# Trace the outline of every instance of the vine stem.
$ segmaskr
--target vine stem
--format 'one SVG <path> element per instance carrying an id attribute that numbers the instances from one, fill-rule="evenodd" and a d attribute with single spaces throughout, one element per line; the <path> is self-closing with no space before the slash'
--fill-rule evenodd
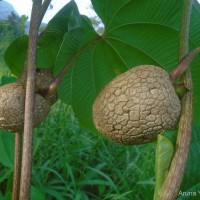
<path id="1" fill-rule="evenodd" d="M 33 130 L 33 126 L 34 104 L 35 83 L 36 65 L 36 50 L 37 38 L 39 27 L 39 11 L 41 7 L 42 0 L 34 0 L 33 3 L 31 18 L 29 37 L 28 53 L 27 58 L 27 68 L 26 66 L 27 71 L 26 92 L 25 106 L 24 127 L 24 139 L 23 144 L 22 165 L 21 170 L 20 193 L 20 200 L 29 200 L 30 198 L 31 191 L 32 157 L 32 152 Z"/>
<path id="2" fill-rule="evenodd" d="M 34 128 L 33 123 L 34 117 L 34 113 L 35 91 L 35 83 L 36 67 L 37 47 L 37 43 L 39 28 L 41 22 L 50 1 L 49 0 L 45 0 L 42 5 L 42 0 L 34 0 L 33 3 L 32 9 L 30 26 L 29 35 L 29 41 L 28 48 L 26 65 L 23 74 L 26 79 L 26 89 L 25 104 L 24 127 L 23 153 L 22 155 L 21 174 L 20 186 L 19 199 L 22 200 L 29 200 L 31 193 L 31 186 L 32 164 L 33 134 Z"/>
<path id="3" fill-rule="evenodd" d="M 21 169 L 22 153 L 22 133 L 16 133 L 15 136 L 15 153 L 14 168 L 14 172 L 13 185 L 12 196 L 12 200 L 19 200 L 20 183 L 21 173 Z"/>
<path id="4" fill-rule="evenodd" d="M 37 17 L 38 19 L 38 21 L 39 27 L 45 14 L 48 8 L 48 7 L 50 4 L 52 0 L 44 0 L 43 4 L 41 5 L 40 10 L 37 11 L 39 12 Z M 27 64 L 28 60 L 28 56 L 25 61 L 25 66 L 23 71 L 20 77 L 18 78 L 22 81 L 20 82 L 26 82 L 27 76 L 27 72 L 28 62 Z M 30 29 L 31 31 L 31 26 Z M 39 33 L 39 30 L 38 31 Z"/>
<path id="5" fill-rule="evenodd" d="M 192 133 L 192 119 L 193 103 L 192 105 L 193 99 L 193 90 L 191 74 L 189 66 L 184 76 L 184 82 L 187 89 L 188 87 L 188 92 L 184 96 L 182 100 L 182 111 L 180 120 L 179 124 L 178 133 L 176 144 L 176 151 L 173 158 L 170 166 L 169 171 L 160 195 L 160 200 L 175 200 L 178 194 L 183 177 L 186 165 Z M 189 28 L 191 15 L 192 5 L 192 0 L 184 0 L 184 4 L 181 25 L 180 29 L 179 52 L 179 61 L 188 53 L 188 48 Z"/>

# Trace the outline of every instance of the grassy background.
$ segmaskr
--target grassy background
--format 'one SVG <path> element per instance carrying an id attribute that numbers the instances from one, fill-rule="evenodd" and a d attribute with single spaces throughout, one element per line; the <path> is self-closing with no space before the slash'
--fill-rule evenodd
<path id="1" fill-rule="evenodd" d="M 53 108 L 45 122 L 36 130 L 36 134 L 41 138 L 40 144 L 34 158 L 34 173 L 33 184 L 47 193 L 47 199 L 52 199 L 53 192 L 59 192 L 60 199 L 77 199 L 78 195 L 81 199 L 148 199 L 153 195 L 154 183 L 154 165 L 155 145 L 153 144 L 139 146 L 125 147 L 111 142 L 99 135 L 94 134 L 81 127 L 76 119 L 70 106 L 58 102 Z"/>
<path id="2" fill-rule="evenodd" d="M 116 144 L 99 135 L 89 132 L 84 128 L 79 125 L 78 121 L 74 115 L 71 107 L 58 101 L 52 108 L 52 109 L 45 121 L 35 130 L 33 174 L 32 181 L 32 187 L 33 185 L 45 200 L 79 200 L 102 200 L 106 199 L 113 200 L 128 200 L 132 199 L 145 200 L 153 199 L 154 184 L 155 184 L 154 170 L 155 144 L 153 143 L 147 145 L 135 146 L 124 146 Z M 13 170 L 0 165 L 0 176 L 5 178 L 0 181 L 0 189 L 3 196 L 11 192 L 11 187 Z"/>

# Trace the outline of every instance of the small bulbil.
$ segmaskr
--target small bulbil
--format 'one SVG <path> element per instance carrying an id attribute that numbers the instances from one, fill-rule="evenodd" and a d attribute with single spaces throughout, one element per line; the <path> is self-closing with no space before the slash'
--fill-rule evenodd
<path id="1" fill-rule="evenodd" d="M 4 85 L 0 87 L 0 129 L 3 130 L 14 133 L 18 132 L 19 133 L 23 132 L 24 120 L 25 97 L 25 91 L 26 93 L 25 84 L 20 81 L 20 79 L 16 81 L 16 82 Z M 47 115 L 49 111 L 51 106 L 57 99 L 56 94 L 55 94 L 45 97 L 37 93 L 36 93 L 35 97 L 34 120 L 34 127 L 38 126 L 45 118 Z M 51 73 L 44 69 L 45 70 L 40 70 L 37 72 L 36 79 L 36 91 L 44 87 L 48 86 L 48 85 L 53 79 L 53 77 Z"/>
<path id="2" fill-rule="evenodd" d="M 141 65 L 130 70 L 118 76 L 107 85 L 100 93 L 97 97 L 93 105 L 93 120 L 95 125 L 99 132 L 118 143 L 127 145 L 142 144 L 156 140 L 158 134 L 165 130 L 171 130 L 176 128 L 179 120 L 181 109 L 180 101 L 171 82 L 169 74 L 164 70 L 162 68 L 151 65 Z"/>

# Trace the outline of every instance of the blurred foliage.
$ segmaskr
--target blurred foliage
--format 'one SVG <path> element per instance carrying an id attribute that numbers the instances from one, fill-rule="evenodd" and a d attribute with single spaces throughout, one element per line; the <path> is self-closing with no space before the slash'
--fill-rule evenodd
<path id="1" fill-rule="evenodd" d="M 7 48 L 11 42 L 13 40 L 17 37 L 23 34 L 24 34 L 25 27 L 25 23 L 27 19 L 27 17 L 23 15 L 24 16 L 19 17 L 13 13 L 11 13 L 7 20 L 0 20 L 0 75 L 9 73 L 9 71 L 4 61 L 4 53 Z"/>

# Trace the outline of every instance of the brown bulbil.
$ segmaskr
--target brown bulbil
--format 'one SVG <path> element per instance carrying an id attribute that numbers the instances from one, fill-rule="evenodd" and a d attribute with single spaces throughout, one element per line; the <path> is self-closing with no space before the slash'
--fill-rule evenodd
<path id="1" fill-rule="evenodd" d="M 0 87 L 0 129 L 15 133 L 16 132 L 23 132 L 24 120 L 25 95 L 25 85 L 19 80 L 16 81 L 16 82 L 8 84 L 5 85 Z M 34 121 L 34 127 L 37 127 L 45 118 L 50 110 L 51 105 L 56 102 L 57 99 L 56 94 L 51 95 L 46 97 L 41 96 L 40 94 L 36 93 L 35 98 Z M 47 86 L 53 79 L 52 73 L 47 71 L 49 70 L 42 69 L 37 72 L 36 79 L 36 91 L 41 88 L 43 88 Z"/>
<path id="2" fill-rule="evenodd" d="M 36 90 L 37 90 L 41 89 L 39 90 L 45 89 L 54 78 L 52 72 L 47 69 L 37 69 L 36 82 Z M 47 101 L 48 101 L 50 105 L 53 105 L 57 100 L 57 95 L 55 94 L 51 94 L 49 95 L 45 98 L 46 100 Z"/>
<path id="3" fill-rule="evenodd" d="M 93 120 L 96 127 L 102 134 L 118 143 L 127 145 L 142 144 L 156 140 L 158 134 L 165 130 L 171 130 L 176 128 L 179 118 L 181 110 L 181 106 L 180 101 L 171 83 L 169 74 L 164 70 L 162 68 L 151 65 L 143 65 L 134 68 L 120 75 L 110 82 L 101 92 L 96 99 L 93 106 Z"/>

